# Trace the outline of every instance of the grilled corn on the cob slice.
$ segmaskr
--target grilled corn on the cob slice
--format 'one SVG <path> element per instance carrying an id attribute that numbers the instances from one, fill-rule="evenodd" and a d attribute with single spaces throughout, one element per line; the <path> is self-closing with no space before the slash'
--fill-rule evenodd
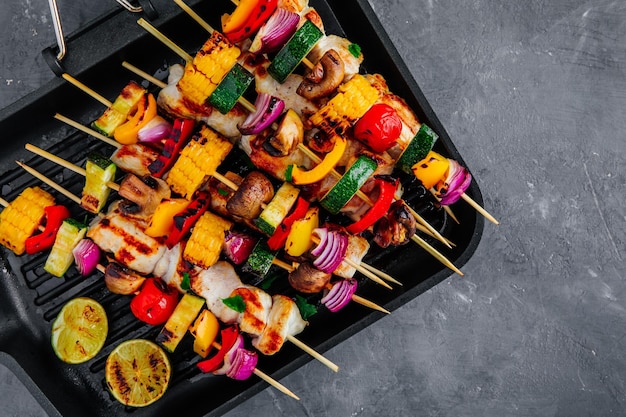
<path id="1" fill-rule="evenodd" d="M 178 88 L 186 99 L 199 106 L 205 105 L 209 97 L 217 87 L 222 80 L 235 64 L 241 52 L 239 48 L 230 43 L 221 33 L 214 31 L 212 35 L 197 53 L 192 62 L 187 64 L 183 76 L 177 84 Z"/>
<path id="2" fill-rule="evenodd" d="M 199 134 L 194 136 L 181 152 L 176 162 L 168 174 L 166 181 L 173 191 L 189 199 L 192 197 L 196 190 L 198 190 L 208 177 L 214 174 L 217 168 L 228 154 L 233 146 L 230 142 L 208 127 L 203 126 Z"/>
<path id="3" fill-rule="evenodd" d="M 217 262 L 221 252 L 226 233 L 232 226 L 232 222 L 212 213 L 207 211 L 198 220 L 194 226 L 193 230 L 184 250 L 183 255 L 184 259 L 202 268 L 208 268 Z"/>
<path id="4" fill-rule="evenodd" d="M 348 128 L 350 128 L 378 100 L 379 94 L 378 90 L 371 85 L 364 76 L 358 74 L 338 88 L 338 93 L 323 107 L 310 117 L 310 121 L 330 136 L 338 135 L 343 136 Z"/>
<path id="5" fill-rule="evenodd" d="M 38 187 L 30 187 L 23 190 L 21 194 L 0 213 L 0 243 L 11 250 L 18 255 L 24 254 L 25 248 L 25 242 L 35 231 L 44 217 L 45 213 L 44 209 L 48 206 L 54 205 L 54 197 L 47 192 Z"/>

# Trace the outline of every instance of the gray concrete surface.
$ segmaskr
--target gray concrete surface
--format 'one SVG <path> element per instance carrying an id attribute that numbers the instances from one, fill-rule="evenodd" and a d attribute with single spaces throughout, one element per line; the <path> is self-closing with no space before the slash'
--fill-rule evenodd
<path id="1" fill-rule="evenodd" d="M 480 184 L 487 209 L 503 222 L 499 228 L 488 223 L 477 253 L 464 268 L 465 278 L 452 277 L 328 352 L 327 357 L 346 366 L 337 375 L 313 362 L 281 380 L 305 399 L 296 403 L 269 388 L 231 411 L 227 416 L 621 416 L 626 415 L 626 286 L 625 280 L 626 190 L 626 3 L 622 1 L 555 0 L 511 2 L 491 0 L 454 1 L 450 0 L 378 0 L 371 3 L 430 102 Z M 4 0 L 0 6 L 1 34 L 0 105 L 6 105 L 52 78 L 38 52 L 54 41 L 45 0 Z M 0 368 L 0 416 L 41 416 L 45 415 L 11 374 Z M 80 6 L 88 1 L 63 2 L 70 24 L 76 26 L 97 11 L 82 12 Z"/>

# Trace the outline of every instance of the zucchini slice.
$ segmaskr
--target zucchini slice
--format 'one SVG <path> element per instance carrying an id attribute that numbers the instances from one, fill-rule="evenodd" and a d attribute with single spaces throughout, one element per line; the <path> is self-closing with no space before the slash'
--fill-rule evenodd
<path id="1" fill-rule="evenodd" d="M 266 240 L 260 240 L 255 246 L 243 267 L 244 272 L 249 272 L 261 277 L 264 277 L 268 272 L 272 265 L 278 251 L 272 251 L 267 245 Z"/>
<path id="2" fill-rule="evenodd" d="M 274 59 L 268 67 L 268 73 L 279 82 L 283 83 L 286 79 L 295 69 L 308 54 L 318 41 L 322 38 L 323 34 L 321 30 L 314 24 L 310 20 L 306 20 L 302 26 L 298 29 L 290 39 L 276 55 Z"/>
<path id="3" fill-rule="evenodd" d="M 257 227 L 264 233 L 271 236 L 289 212 L 296 201 L 300 190 L 296 187 L 285 181 L 277 191 L 272 199 L 254 222 Z"/>
<path id="4" fill-rule="evenodd" d="M 228 113 L 234 106 L 250 85 L 255 78 L 252 74 L 239 64 L 236 64 L 227 74 L 209 97 L 207 101 L 221 113 L 224 114 Z"/>
<path id="5" fill-rule="evenodd" d="M 350 167 L 333 187 L 324 195 L 320 201 L 320 205 L 333 214 L 337 214 L 351 199 L 373 173 L 377 167 L 377 163 L 371 158 L 362 154 Z"/>
<path id="6" fill-rule="evenodd" d="M 135 82 L 131 80 L 124 88 L 113 103 L 97 120 L 92 123 L 92 127 L 97 131 L 107 136 L 112 137 L 115 129 L 125 122 L 136 107 L 138 102 L 148 91 Z"/>
<path id="7" fill-rule="evenodd" d="M 416 135 L 407 146 L 398 159 L 396 166 L 404 172 L 408 174 L 412 174 L 411 168 L 418 162 L 425 158 L 428 153 L 432 148 L 438 137 L 438 136 L 431 128 L 424 124 L 422 124 Z"/>
<path id="8" fill-rule="evenodd" d="M 74 248 L 85 235 L 87 230 L 87 226 L 80 222 L 71 218 L 64 220 L 57 233 L 54 244 L 44 265 L 44 270 L 57 277 L 62 277 L 72 265 L 74 261 L 74 257 L 72 252 Z"/>
<path id="9" fill-rule="evenodd" d="M 87 159 L 86 166 L 86 176 L 85 185 L 83 189 L 81 200 L 81 206 L 85 209 L 93 213 L 98 213 L 105 205 L 111 190 L 107 185 L 108 181 L 113 181 L 116 173 L 116 165 L 109 159 L 97 153 L 90 153 Z"/>

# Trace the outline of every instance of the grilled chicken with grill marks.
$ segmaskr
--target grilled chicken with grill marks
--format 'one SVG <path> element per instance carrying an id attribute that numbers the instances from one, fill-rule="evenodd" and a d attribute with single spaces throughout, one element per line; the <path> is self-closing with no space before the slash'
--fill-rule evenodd
<path id="1" fill-rule="evenodd" d="M 219 320 L 226 324 L 232 324 L 236 323 L 239 317 L 239 313 L 225 305 L 222 300 L 229 297 L 233 291 L 243 285 L 233 266 L 229 263 L 224 261 L 219 261 L 207 269 L 203 269 L 190 277 L 190 285 L 192 290 L 197 294 L 205 299 L 207 307 Z"/>
<path id="2" fill-rule="evenodd" d="M 260 335 L 267 325 L 270 311 L 272 304 L 272 297 L 266 292 L 256 287 L 246 285 L 235 289 L 230 296 L 241 296 L 245 304 L 245 311 L 241 313 L 238 319 L 240 330 L 251 335 Z"/>
<path id="3" fill-rule="evenodd" d="M 166 251 L 166 246 L 144 233 L 146 224 L 123 215 L 118 210 L 112 209 L 104 216 L 97 216 L 91 224 L 86 236 L 90 238 L 105 252 L 111 253 L 116 261 L 129 268 L 141 274 L 149 274 L 153 272 L 157 263 Z"/>
<path id="4" fill-rule="evenodd" d="M 155 149 L 142 143 L 135 143 L 137 144 L 124 145 L 117 149 L 110 158 L 113 163 L 122 170 L 136 175 L 140 177 L 151 174 L 147 167 L 159 157 L 159 152 Z"/>
<path id="5" fill-rule="evenodd" d="M 253 346 L 265 355 L 272 355 L 280 350 L 288 335 L 294 336 L 303 331 L 307 323 L 301 316 L 298 307 L 292 299 L 283 295 L 274 295 L 272 298 L 272 305 L 266 326 L 260 335 L 252 340 Z"/>
<path id="6" fill-rule="evenodd" d="M 187 291 L 181 287 L 186 273 L 190 276 L 197 273 L 201 270 L 183 258 L 184 244 L 182 241 L 170 249 L 168 249 L 157 263 L 153 272 L 153 275 L 161 278 L 166 284 L 173 286 L 183 293 Z"/>

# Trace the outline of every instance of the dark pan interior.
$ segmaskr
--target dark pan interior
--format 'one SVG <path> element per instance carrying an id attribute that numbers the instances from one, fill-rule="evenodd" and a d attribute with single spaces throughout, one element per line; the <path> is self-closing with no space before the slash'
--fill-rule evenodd
<path id="1" fill-rule="evenodd" d="M 193 354 L 188 337 L 172 356 L 173 379 L 166 395 L 156 403 L 144 409 L 126 409 L 114 400 L 105 389 L 103 369 L 107 355 L 120 341 L 139 337 L 153 339 L 159 329 L 140 324 L 129 311 L 129 298 L 108 293 L 99 273 L 82 279 L 73 268 L 64 278 L 53 278 L 42 270 L 46 254 L 18 257 L 2 248 L 0 262 L 3 276 L 0 283 L 0 351 L 5 352 L 34 383 L 27 384 L 51 414 L 109 416 L 131 414 L 135 416 L 171 415 L 183 405 L 187 416 L 219 415 L 267 387 L 255 376 L 244 382 L 200 373 L 194 367 L 199 358 Z M 65 125 L 51 117 L 57 112 L 87 125 L 103 111 L 103 106 L 61 79 L 55 80 L 0 112 L 2 151 L 0 155 L 0 196 L 11 202 L 24 187 L 42 184 L 15 165 L 14 160 L 22 160 L 78 195 L 82 188 L 82 178 L 24 150 L 25 143 L 31 143 L 83 167 L 88 153 L 94 150 L 107 155 L 113 148 Z M 69 53 L 63 64 L 68 72 L 104 96 L 113 99 L 129 79 L 139 79 L 119 65 L 125 60 L 162 78 L 168 65 L 181 60 L 135 24 L 138 16 L 115 9 L 91 26 L 69 37 Z M 420 119 L 441 135 L 435 150 L 463 162 L 460 156 L 378 22 L 367 1 L 353 0 L 310 1 L 322 16 L 328 33 L 343 34 L 362 47 L 365 57 L 364 67 L 367 72 L 384 74 L 391 89 L 407 100 Z M 52 351 L 49 340 L 52 321 L 63 304 L 75 296 L 90 296 L 103 304 L 109 317 L 110 329 L 105 347 L 96 358 L 82 365 L 67 365 L 58 360 Z M 382 251 L 373 247 L 365 261 L 401 280 L 405 285 L 389 291 L 362 278 L 359 289 L 360 295 L 393 310 L 445 279 L 451 272 L 415 244 Z M 404 178 L 409 196 L 407 200 L 457 245 L 452 251 L 426 238 L 460 268 L 471 257 L 481 237 L 484 220 L 465 204 L 456 205 L 453 210 L 461 222 L 457 226 L 440 210 L 435 210 L 420 197 L 423 191 L 408 178 Z M 322 309 L 310 319 L 310 325 L 298 338 L 322 353 L 381 317 L 381 314 L 353 304 L 334 314 Z M 191 54 L 208 37 L 204 30 L 168 0 L 153 0 L 159 16 L 152 23 Z M 258 367 L 276 378 L 282 378 L 311 359 L 293 346 L 286 345 L 277 355 L 261 358 Z M 187 2 L 214 27 L 219 27 L 219 15 L 232 10 L 232 3 L 226 0 L 196 1 Z M 77 219 L 87 214 L 58 192 L 52 191 L 58 202 L 68 205 Z M 481 205 L 483 199 L 475 181 L 467 193 Z M 283 279 L 271 291 L 292 293 Z M 239 154 L 233 154 L 225 164 L 237 167 Z"/>

